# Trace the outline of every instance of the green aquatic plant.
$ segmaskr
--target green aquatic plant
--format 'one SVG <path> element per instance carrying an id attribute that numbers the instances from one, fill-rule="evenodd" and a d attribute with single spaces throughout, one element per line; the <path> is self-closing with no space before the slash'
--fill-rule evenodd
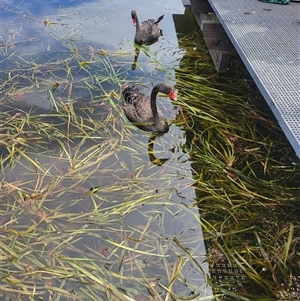
<path id="1" fill-rule="evenodd" d="M 297 300 L 299 293 L 299 189 L 300 165 L 279 127 L 248 76 L 243 77 L 245 69 L 237 59 L 233 60 L 231 68 L 234 72 L 218 76 L 198 32 L 179 38 L 179 48 L 164 51 L 180 54 L 180 62 L 174 72 L 157 53 L 152 53 L 150 48 L 140 49 L 150 60 L 138 64 L 134 74 L 131 68 L 133 51 L 107 50 L 102 47 L 88 46 L 76 42 L 77 26 L 71 26 L 71 30 L 58 37 L 51 33 L 62 45 L 64 51 L 56 51 L 49 48 L 46 56 L 37 53 L 27 56 L 7 47 L 0 48 L 5 52 L 1 57 L 3 70 L 0 120 L 0 154 L 1 158 L 0 209 L 1 220 L 0 245 L 1 276 L 0 281 L 0 297 L 9 300 L 166 300 Z M 175 111 L 169 133 L 154 140 L 128 122 L 122 112 L 119 87 L 125 82 L 139 82 L 145 86 L 168 76 L 175 81 L 179 100 L 163 110 L 168 114 Z M 53 19 L 47 28 L 55 28 L 57 22 Z"/>
<path id="2" fill-rule="evenodd" d="M 176 72 L 178 93 L 182 112 L 178 119 L 182 123 L 181 116 L 188 125 L 188 143 L 185 150 L 190 154 L 194 171 L 194 184 L 196 188 L 196 203 L 199 209 L 201 224 L 203 228 L 206 247 L 212 274 L 211 279 L 215 291 L 223 294 L 223 300 L 277 300 L 296 300 L 299 296 L 299 262 L 297 254 L 300 252 L 299 235 L 300 226 L 298 217 L 299 207 L 299 161 L 264 101 L 251 83 L 251 79 L 235 81 L 235 85 L 226 86 L 224 76 L 213 76 L 208 81 L 201 76 L 199 65 L 196 74 L 188 72 L 195 69 L 196 64 L 193 60 L 193 47 L 187 38 L 187 62 Z"/>

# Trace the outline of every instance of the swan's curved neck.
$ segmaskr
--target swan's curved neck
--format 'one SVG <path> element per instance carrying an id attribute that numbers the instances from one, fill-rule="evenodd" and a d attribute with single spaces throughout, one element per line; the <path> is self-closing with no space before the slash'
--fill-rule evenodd
<path id="1" fill-rule="evenodd" d="M 135 16 L 136 24 L 136 31 L 137 33 L 140 29 L 140 25 L 139 20 L 137 15 Z"/>
<path id="2" fill-rule="evenodd" d="M 151 110 L 153 114 L 153 118 L 156 119 L 159 117 L 157 107 L 156 101 L 157 95 L 160 90 L 160 86 L 155 86 L 152 90 L 151 92 L 150 99 Z"/>

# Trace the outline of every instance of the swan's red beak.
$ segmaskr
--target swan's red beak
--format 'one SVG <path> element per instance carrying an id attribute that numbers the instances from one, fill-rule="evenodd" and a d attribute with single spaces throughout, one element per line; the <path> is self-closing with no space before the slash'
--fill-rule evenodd
<path id="1" fill-rule="evenodd" d="M 170 99 L 175 100 L 177 100 L 177 97 L 174 91 L 172 91 L 168 94 L 170 98 Z"/>
<path id="2" fill-rule="evenodd" d="M 137 22 L 136 18 L 132 18 L 133 22 L 133 25 L 136 26 Z"/>

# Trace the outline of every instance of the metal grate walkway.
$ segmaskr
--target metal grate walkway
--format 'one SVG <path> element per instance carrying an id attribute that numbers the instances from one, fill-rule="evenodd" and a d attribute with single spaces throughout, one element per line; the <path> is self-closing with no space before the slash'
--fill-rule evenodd
<path id="1" fill-rule="evenodd" d="M 285 134 L 295 151 L 298 157 L 300 157 L 300 3 L 295 2 L 291 2 L 287 5 L 265 3 L 255 0 L 208 0 L 223 27 L 264 97 L 272 110 Z"/>

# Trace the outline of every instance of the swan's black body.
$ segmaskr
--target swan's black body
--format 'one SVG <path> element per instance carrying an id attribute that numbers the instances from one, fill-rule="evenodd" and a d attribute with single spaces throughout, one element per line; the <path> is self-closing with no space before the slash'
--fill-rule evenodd
<path id="1" fill-rule="evenodd" d="M 152 133 L 162 134 L 168 132 L 169 128 L 168 124 L 160 109 L 156 106 L 156 97 L 159 91 L 160 92 L 168 95 L 171 99 L 176 100 L 176 96 L 171 86 L 167 84 L 161 83 L 153 87 L 151 94 L 150 99 L 142 93 L 140 92 L 138 88 L 131 86 L 127 84 L 123 86 L 123 109 L 128 120 L 136 124 L 135 125 L 144 130 L 154 132 Z"/>
<path id="2" fill-rule="evenodd" d="M 140 45 L 150 45 L 156 42 L 162 34 L 162 32 L 157 24 L 163 19 L 164 15 L 160 16 L 157 20 L 151 19 L 145 21 L 140 25 L 137 15 L 136 11 L 134 9 L 131 13 L 131 18 L 132 16 L 133 23 L 136 27 L 136 32 L 134 40 L 134 42 Z"/>

